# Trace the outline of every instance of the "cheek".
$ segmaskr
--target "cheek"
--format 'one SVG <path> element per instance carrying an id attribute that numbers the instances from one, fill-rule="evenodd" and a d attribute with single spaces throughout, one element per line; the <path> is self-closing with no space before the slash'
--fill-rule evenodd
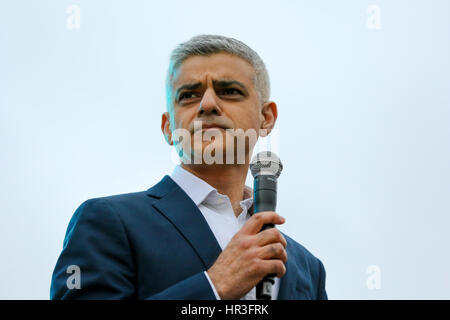
<path id="1" fill-rule="evenodd" d="M 174 119 L 173 121 L 175 128 L 188 128 L 192 118 L 191 113 L 189 109 L 179 109 L 174 112 Z"/>
<path id="2" fill-rule="evenodd" d="M 244 130 L 253 128 L 254 129 L 258 129 L 260 126 L 260 122 L 259 115 L 255 112 L 251 112 L 247 109 L 245 109 L 240 112 L 235 115 L 234 114 L 235 124 L 236 124 L 238 128 L 243 128 Z"/>

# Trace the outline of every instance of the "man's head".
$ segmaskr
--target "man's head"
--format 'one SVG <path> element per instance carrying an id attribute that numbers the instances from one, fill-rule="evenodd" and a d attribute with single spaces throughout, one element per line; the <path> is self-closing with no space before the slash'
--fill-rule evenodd
<path id="1" fill-rule="evenodd" d="M 161 127 L 168 143 L 174 144 L 183 160 L 193 159 L 194 154 L 204 157 L 205 153 L 216 155 L 216 160 L 221 157 L 225 158 L 227 152 L 233 151 L 235 160 L 237 151 L 244 151 L 246 158 L 256 142 L 250 138 L 245 147 L 240 149 L 236 140 L 252 132 L 258 137 L 270 132 L 274 125 L 277 117 L 277 108 L 274 102 L 269 101 L 270 89 L 270 83 L 268 74 L 263 62 L 256 52 L 240 41 L 222 36 L 214 35 L 201 35 L 193 38 L 174 49 L 170 57 L 170 62 L 166 82 L 167 111 L 163 114 Z M 203 135 L 201 143 L 195 144 L 195 139 Z M 186 133 L 179 140 L 180 132 Z M 241 128 L 243 132 L 231 131 Z M 200 120 L 203 126 L 198 126 Z"/>

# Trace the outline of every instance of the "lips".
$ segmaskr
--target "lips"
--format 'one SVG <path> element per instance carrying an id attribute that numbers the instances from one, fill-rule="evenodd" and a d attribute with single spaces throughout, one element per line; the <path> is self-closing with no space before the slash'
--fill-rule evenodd
<path id="1" fill-rule="evenodd" d="M 202 130 L 213 129 L 225 129 L 225 128 L 219 125 L 215 124 L 203 124 L 202 126 Z"/>
<path id="2" fill-rule="evenodd" d="M 202 123 L 201 127 L 194 127 L 192 131 L 192 133 L 199 131 L 204 131 L 216 129 L 217 130 L 224 130 L 228 128 L 226 127 L 216 123 L 208 123 L 202 122 Z"/>

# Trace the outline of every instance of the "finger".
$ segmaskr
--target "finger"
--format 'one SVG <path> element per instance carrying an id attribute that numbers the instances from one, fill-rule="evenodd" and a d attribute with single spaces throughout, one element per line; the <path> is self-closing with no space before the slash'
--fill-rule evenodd
<path id="1" fill-rule="evenodd" d="M 246 223 L 241 230 L 244 233 L 252 235 L 258 233 L 261 229 L 263 225 L 272 223 L 273 224 L 283 224 L 285 221 L 285 219 L 276 213 L 272 211 L 265 211 L 253 215 Z"/>
<path id="2" fill-rule="evenodd" d="M 287 243 L 284 237 L 279 230 L 275 228 L 272 228 L 262 231 L 255 235 L 256 239 L 256 243 L 260 246 L 264 246 L 271 243 L 281 243 L 285 249 L 287 245 Z"/>
<path id="3" fill-rule="evenodd" d="M 287 253 L 283 246 L 279 243 L 274 243 L 276 244 L 270 244 L 261 248 L 260 249 L 259 257 L 264 260 L 273 259 L 278 259 L 282 261 L 284 263 L 286 263 L 287 259 Z"/>
<path id="4" fill-rule="evenodd" d="M 276 274 L 277 277 L 280 278 L 286 273 L 286 269 L 285 265 L 281 260 L 275 259 L 273 260 L 263 260 L 263 265 L 262 263 L 264 275 L 265 274 Z"/>

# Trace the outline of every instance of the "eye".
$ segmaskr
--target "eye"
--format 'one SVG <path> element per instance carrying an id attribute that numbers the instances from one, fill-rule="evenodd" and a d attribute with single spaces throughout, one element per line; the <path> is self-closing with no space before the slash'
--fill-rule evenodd
<path id="1" fill-rule="evenodd" d="M 184 92 L 179 95 L 178 100 L 179 102 L 184 99 L 190 99 L 196 97 L 196 93 L 194 92 Z"/>
<path id="2" fill-rule="evenodd" d="M 241 91 L 237 89 L 233 88 L 226 88 L 228 89 L 224 89 L 219 92 L 220 95 L 234 95 L 239 94 L 237 95 L 242 95 Z"/>

